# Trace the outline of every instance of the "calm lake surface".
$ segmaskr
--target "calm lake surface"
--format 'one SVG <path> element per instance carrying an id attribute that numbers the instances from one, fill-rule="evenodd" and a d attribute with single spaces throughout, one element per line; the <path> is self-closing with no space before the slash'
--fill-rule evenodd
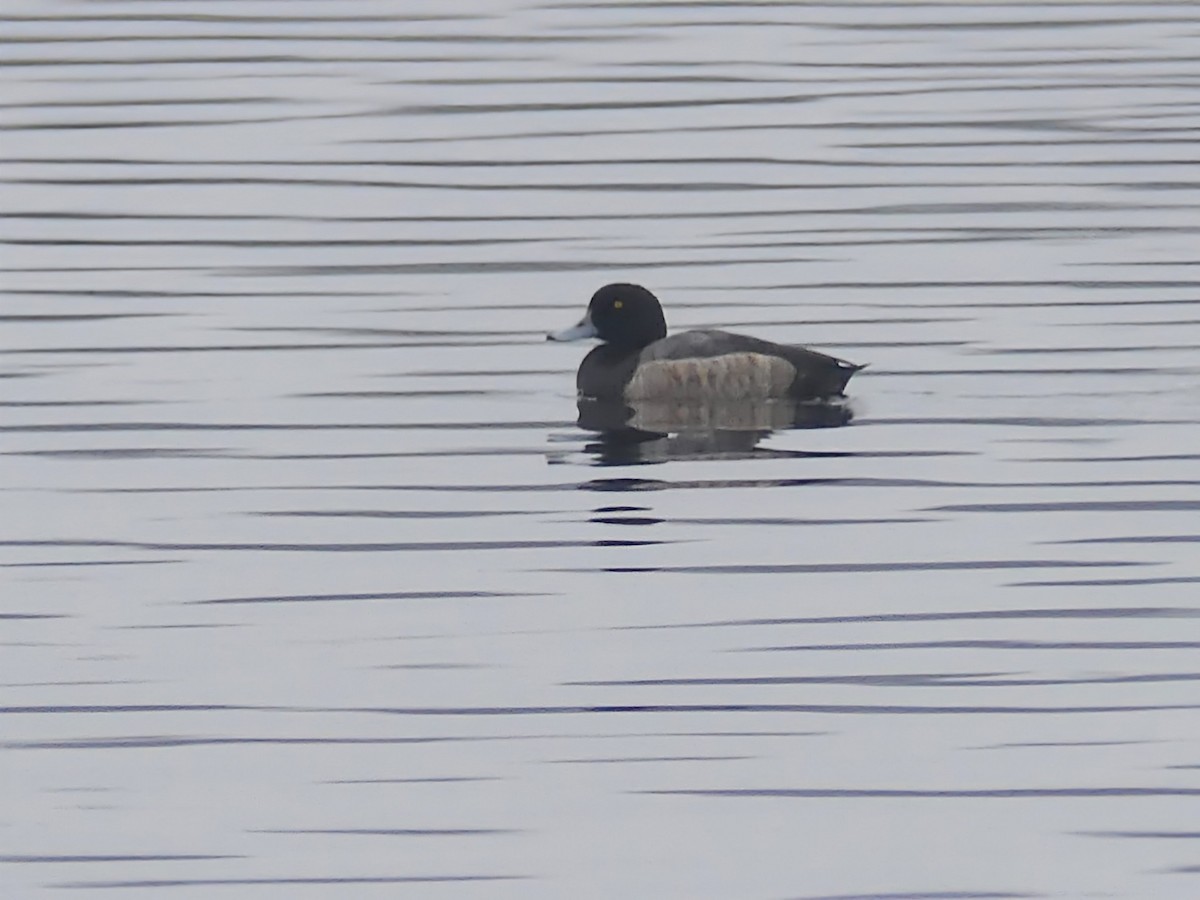
<path id="1" fill-rule="evenodd" d="M 0 886 L 5 897 L 338 898 L 1193 898 L 1200 895 L 1200 183 L 1200 10 L 1195 3 L 400 2 L 11 1 L 3 11 L 2 256 L 0 626 Z M 673 423 L 649 414 L 631 426 L 577 421 L 573 374 L 586 346 L 547 344 L 544 332 L 576 322 L 593 290 L 610 281 L 639 281 L 662 297 L 673 327 L 715 326 L 816 347 L 871 367 L 853 380 L 846 415 L 815 421 Z"/>

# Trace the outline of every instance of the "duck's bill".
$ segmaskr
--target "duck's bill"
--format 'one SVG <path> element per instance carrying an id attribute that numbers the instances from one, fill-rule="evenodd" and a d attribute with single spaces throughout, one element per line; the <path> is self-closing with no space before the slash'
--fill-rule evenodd
<path id="1" fill-rule="evenodd" d="M 555 332 L 547 333 L 547 340 L 558 341 L 574 341 L 597 336 L 597 331 L 591 320 L 590 315 L 586 315 L 583 319 L 574 326 Z"/>

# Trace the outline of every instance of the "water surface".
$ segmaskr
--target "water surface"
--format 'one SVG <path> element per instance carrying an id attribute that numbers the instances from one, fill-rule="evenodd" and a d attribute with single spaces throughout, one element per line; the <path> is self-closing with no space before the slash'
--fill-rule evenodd
<path id="1" fill-rule="evenodd" d="M 4 804 L 0 877 L 16 896 L 325 897 L 1195 897 L 1197 886 L 1200 528 L 1196 130 L 1200 16 L 1191 4 L 446 3 L 61 2 L 6 6 L 0 452 L 6 513 L 0 543 Z M 644 283 L 663 298 L 673 327 L 727 327 L 872 364 L 853 380 L 848 414 L 833 421 L 754 419 L 675 429 L 648 415 L 628 430 L 578 418 L 572 377 L 583 348 L 545 343 L 544 332 L 576 321 L 593 290 L 615 279 Z"/>

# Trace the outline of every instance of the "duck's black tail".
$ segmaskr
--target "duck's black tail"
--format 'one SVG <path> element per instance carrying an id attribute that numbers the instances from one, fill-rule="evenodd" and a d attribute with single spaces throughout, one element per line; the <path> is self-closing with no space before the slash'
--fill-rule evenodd
<path id="1" fill-rule="evenodd" d="M 858 372 L 866 368 L 870 364 L 855 364 L 839 359 L 836 366 L 829 372 L 829 384 L 831 388 L 828 396 L 844 396 L 845 389 L 850 379 Z"/>

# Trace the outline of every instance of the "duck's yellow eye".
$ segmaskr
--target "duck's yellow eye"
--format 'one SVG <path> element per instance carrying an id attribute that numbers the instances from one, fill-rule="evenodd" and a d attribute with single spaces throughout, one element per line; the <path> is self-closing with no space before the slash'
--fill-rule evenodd
<path id="1" fill-rule="evenodd" d="M 615 300 L 613 303 L 613 309 L 621 309 L 623 306 L 623 301 L 619 300 Z"/>

